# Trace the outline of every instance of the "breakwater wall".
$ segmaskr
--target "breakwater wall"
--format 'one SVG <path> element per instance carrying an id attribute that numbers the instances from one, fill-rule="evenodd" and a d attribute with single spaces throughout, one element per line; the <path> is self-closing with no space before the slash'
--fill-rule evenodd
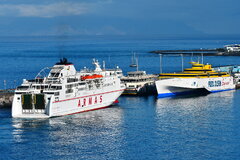
<path id="1" fill-rule="evenodd" d="M 7 89 L 5 90 L 0 90 L 0 107 L 11 107 L 13 99 L 14 93 L 14 89 Z"/>
<path id="2" fill-rule="evenodd" d="M 222 48 L 219 48 L 215 49 L 197 49 L 181 50 L 160 50 L 150 51 L 149 53 L 161 54 L 166 55 L 177 55 L 181 54 L 186 55 L 196 55 L 213 56 L 240 56 L 240 52 L 229 52 L 225 50 Z"/>

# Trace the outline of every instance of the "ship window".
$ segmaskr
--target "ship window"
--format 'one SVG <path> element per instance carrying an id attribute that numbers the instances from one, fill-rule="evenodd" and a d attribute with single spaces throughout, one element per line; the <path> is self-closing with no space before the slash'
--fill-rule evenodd
<path id="1" fill-rule="evenodd" d="M 52 72 L 54 73 L 50 73 L 50 77 L 58 77 L 60 73 L 58 73 Z"/>
<path id="2" fill-rule="evenodd" d="M 71 88 L 75 86 L 74 84 L 69 84 L 71 85 L 66 85 L 66 88 L 70 89 Z"/>
<path id="3" fill-rule="evenodd" d="M 17 87 L 17 89 L 28 89 L 30 87 L 28 86 L 21 86 Z"/>
<path id="4" fill-rule="evenodd" d="M 59 101 L 59 97 L 55 97 L 55 101 Z"/>
<path id="5" fill-rule="evenodd" d="M 62 86 L 56 86 L 58 87 L 55 89 L 60 90 L 62 89 Z"/>
<path id="6" fill-rule="evenodd" d="M 78 88 L 78 91 L 85 90 L 85 88 Z"/>
<path id="7" fill-rule="evenodd" d="M 46 94 L 55 94 L 52 92 L 43 92 Z"/>
<path id="8" fill-rule="evenodd" d="M 67 88 L 66 93 L 72 93 L 73 91 L 73 89 L 68 89 Z"/>
<path id="9" fill-rule="evenodd" d="M 51 89 L 60 90 L 62 89 L 62 86 L 51 86 Z"/>
<path id="10" fill-rule="evenodd" d="M 51 86 L 51 89 L 55 89 L 57 87 L 55 86 Z"/>
<path id="11" fill-rule="evenodd" d="M 47 86 L 41 86 L 41 89 L 47 88 Z"/>
<path id="12" fill-rule="evenodd" d="M 67 81 L 67 83 L 76 82 L 79 80 L 76 78 L 68 78 Z"/>

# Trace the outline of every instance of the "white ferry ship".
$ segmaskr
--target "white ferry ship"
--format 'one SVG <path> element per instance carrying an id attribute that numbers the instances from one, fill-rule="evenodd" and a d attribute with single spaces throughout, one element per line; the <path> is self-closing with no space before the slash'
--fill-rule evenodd
<path id="1" fill-rule="evenodd" d="M 157 81 L 157 75 L 150 74 L 146 74 L 146 72 L 144 71 L 133 71 L 127 73 L 127 76 L 123 76 L 121 79 L 122 82 L 125 83 L 126 87 L 125 91 L 122 93 L 125 95 L 141 95 L 152 94 L 156 92 L 155 81 L 156 79 Z"/>
<path id="2" fill-rule="evenodd" d="M 225 45 L 224 48 L 229 52 L 240 52 L 240 44 L 233 44 L 229 45 Z"/>
<path id="3" fill-rule="evenodd" d="M 226 72 L 218 72 L 213 70 L 211 66 L 212 65 L 207 64 L 205 65 L 198 62 L 191 62 L 192 66 L 192 68 L 185 69 L 183 72 L 177 73 L 163 73 L 159 75 L 159 80 L 155 82 L 156 84 L 158 94 L 158 98 L 165 97 L 169 97 L 179 95 L 190 94 L 194 92 L 197 93 L 206 91 L 211 92 L 217 92 L 231 90 L 235 89 L 234 79 L 231 75 Z"/>
<path id="4" fill-rule="evenodd" d="M 94 60 L 92 61 L 95 66 L 95 70 L 90 70 L 86 68 L 80 71 L 76 71 L 75 66 L 64 58 L 60 62 L 55 64 L 53 67 L 44 69 L 38 74 L 34 80 L 26 80 L 24 79 L 22 84 L 16 89 L 12 106 L 12 117 L 27 118 L 46 118 L 73 114 L 88 111 L 104 108 L 109 106 L 116 102 L 118 97 L 121 95 L 125 88 L 125 86 L 120 80 L 118 73 L 119 73 L 119 69 L 115 70 L 109 70 L 101 69 L 98 61 Z M 51 70 L 47 76 L 41 76 L 47 69 Z"/>

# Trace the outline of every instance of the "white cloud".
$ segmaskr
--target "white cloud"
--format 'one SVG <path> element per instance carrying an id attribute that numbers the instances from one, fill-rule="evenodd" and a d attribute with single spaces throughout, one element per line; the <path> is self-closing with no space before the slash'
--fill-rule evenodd
<path id="1" fill-rule="evenodd" d="M 62 16 L 79 15 L 85 14 L 90 12 L 92 7 L 94 6 L 94 4 L 80 3 L 75 3 L 59 2 L 61 3 L 46 4 L 44 5 L 22 4 L 12 5 L 14 4 L 4 5 L 0 5 L 0 16 L 7 16 L 26 17 L 42 17 L 49 18 L 58 16 Z"/>

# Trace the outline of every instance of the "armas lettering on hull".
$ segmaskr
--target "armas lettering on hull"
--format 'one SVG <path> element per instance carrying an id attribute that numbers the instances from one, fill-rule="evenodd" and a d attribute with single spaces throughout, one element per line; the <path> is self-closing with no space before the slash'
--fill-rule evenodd
<path id="1" fill-rule="evenodd" d="M 103 100 L 103 99 L 102 95 L 98 96 L 90 97 L 80 98 L 78 101 L 78 107 L 84 107 L 97 104 L 101 104 Z"/>

